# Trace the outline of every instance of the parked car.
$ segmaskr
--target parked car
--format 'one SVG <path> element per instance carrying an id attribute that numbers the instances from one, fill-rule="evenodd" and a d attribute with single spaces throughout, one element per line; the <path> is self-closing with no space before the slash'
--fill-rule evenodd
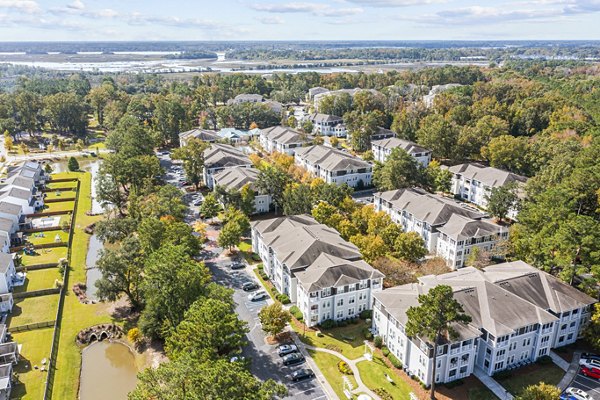
<path id="1" fill-rule="evenodd" d="M 303 355 L 297 352 L 293 352 L 293 353 L 288 354 L 283 357 L 283 365 L 287 366 L 304 362 L 305 359 Z"/>
<path id="2" fill-rule="evenodd" d="M 580 359 L 590 359 L 600 361 L 600 355 L 595 354 L 591 353 L 582 353 Z"/>
<path id="3" fill-rule="evenodd" d="M 581 372 L 584 376 L 597 379 L 600 379 L 600 368 L 589 368 L 584 366 L 581 368 Z"/>
<path id="4" fill-rule="evenodd" d="M 192 204 L 195 206 L 201 206 L 203 202 L 203 200 L 195 200 Z"/>
<path id="5" fill-rule="evenodd" d="M 592 359 L 591 358 L 585 359 L 581 358 L 578 365 L 583 366 L 590 368 L 596 368 L 600 369 L 600 360 Z"/>
<path id="6" fill-rule="evenodd" d="M 269 297 L 269 295 L 263 290 L 256 292 L 249 295 L 248 298 L 251 301 L 258 301 L 263 300 Z"/>
<path id="7" fill-rule="evenodd" d="M 233 270 L 245 269 L 245 265 L 243 263 L 235 262 L 230 265 L 230 269 Z"/>
<path id="8" fill-rule="evenodd" d="M 258 288 L 260 286 L 255 282 L 246 282 L 242 284 L 242 289 L 245 291 L 252 291 Z"/>
<path id="9" fill-rule="evenodd" d="M 291 380 L 295 382 L 307 379 L 313 378 L 315 375 L 313 371 L 312 370 L 303 368 L 295 371 L 290 375 Z"/>
<path id="10" fill-rule="evenodd" d="M 286 355 L 297 351 L 298 350 L 296 345 L 292 344 L 283 344 L 279 346 L 278 346 L 277 350 L 280 357 L 282 357 Z"/>
<path id="11" fill-rule="evenodd" d="M 560 400 L 592 400 L 592 398 L 584 391 L 580 389 L 572 387 L 568 387 L 562 394 L 561 393 Z"/>

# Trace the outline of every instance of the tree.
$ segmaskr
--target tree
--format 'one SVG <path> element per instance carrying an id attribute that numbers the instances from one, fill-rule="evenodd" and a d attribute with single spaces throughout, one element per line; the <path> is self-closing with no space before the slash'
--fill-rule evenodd
<path id="1" fill-rule="evenodd" d="M 405 188 L 424 184 L 424 177 L 423 172 L 416 160 L 405 151 L 399 148 L 394 148 L 384 163 L 377 163 L 374 168 L 373 179 L 378 189 L 384 191 Z"/>
<path id="2" fill-rule="evenodd" d="M 258 314 L 263 331 L 275 337 L 277 337 L 291 320 L 291 315 L 289 311 L 283 308 L 282 304 L 276 300 L 273 304 L 263 307 Z"/>
<path id="3" fill-rule="evenodd" d="M 427 167 L 425 173 L 428 183 L 429 187 L 435 192 L 449 192 L 451 188 L 452 177 L 452 173 L 448 170 L 441 167 L 440 163 L 436 160 L 432 160 Z"/>
<path id="4" fill-rule="evenodd" d="M 276 208 L 282 209 L 284 208 L 283 199 L 283 194 L 286 187 L 291 179 L 287 173 L 273 166 L 267 166 L 260 171 L 260 172 L 256 182 L 256 186 L 259 192 L 263 194 L 269 194 L 272 198 Z"/>
<path id="5" fill-rule="evenodd" d="M 465 265 L 471 266 L 478 269 L 481 269 L 491 264 L 491 254 L 489 251 L 485 251 L 480 248 L 476 246 L 472 247 L 469 255 L 465 261 Z"/>
<path id="6" fill-rule="evenodd" d="M 221 209 L 221 206 L 218 201 L 214 193 L 210 193 L 205 196 L 204 200 L 200 207 L 199 211 L 201 215 L 205 218 L 212 218 L 216 217 Z"/>
<path id="7" fill-rule="evenodd" d="M 190 308 L 185 314 L 184 320 L 178 325 L 173 334 L 168 337 L 166 343 L 166 352 L 172 360 L 182 356 L 189 355 L 198 360 L 210 360 L 230 356 L 233 352 L 237 352 L 245 343 L 245 335 L 248 331 L 246 322 L 239 319 L 231 304 L 217 299 L 207 298 L 201 298 L 192 304 Z"/>
<path id="8" fill-rule="evenodd" d="M 80 166 L 76 158 L 74 157 L 70 157 L 68 161 L 68 167 L 69 171 L 79 171 Z"/>
<path id="9" fill-rule="evenodd" d="M 504 135 L 493 138 L 488 145 L 481 149 L 481 155 L 490 162 L 491 167 L 507 170 L 516 173 L 526 173 L 528 170 L 528 138 L 524 137 L 515 137 L 508 135 Z"/>
<path id="10" fill-rule="evenodd" d="M 217 239 L 217 243 L 220 247 L 227 248 L 231 251 L 233 247 L 238 245 L 241 241 L 242 229 L 240 225 L 237 221 L 233 220 L 225 223 Z"/>
<path id="11" fill-rule="evenodd" d="M 596 303 L 593 308 L 591 318 L 589 323 L 585 330 L 585 337 L 596 350 L 600 351 L 600 303 Z"/>
<path id="12" fill-rule="evenodd" d="M 5 133 L 4 141 L 4 145 L 5 149 L 9 152 L 13 150 L 14 144 L 12 137 L 9 135 L 8 137 Z"/>
<path id="13" fill-rule="evenodd" d="M 242 363 L 232 363 L 227 360 L 212 360 L 200 362 L 192 357 L 187 356 L 170 362 L 163 363 L 157 368 L 148 368 L 138 375 L 138 382 L 136 388 L 128 396 L 128 400 L 147 400 L 216 399 L 271 400 L 284 397 L 287 393 L 285 386 L 276 383 L 272 380 L 262 381 L 251 374 Z"/>
<path id="14" fill-rule="evenodd" d="M 103 249 L 98 260 L 96 265 L 102 276 L 95 284 L 97 288 L 97 295 L 102 300 L 116 301 L 122 294 L 126 295 L 134 309 L 138 309 L 142 307 L 143 303 L 143 293 L 142 286 L 144 266 L 144 261 L 138 239 L 132 236 L 123 239 L 123 241 L 118 249 Z"/>
<path id="15" fill-rule="evenodd" d="M 150 217 L 144 218 L 138 226 L 137 230 L 142 250 L 148 255 L 159 249 L 162 246 L 167 243 L 174 245 L 181 245 L 191 257 L 196 256 L 201 247 L 197 237 L 193 233 L 192 227 L 185 222 L 176 220 L 168 216 L 159 219 Z"/>
<path id="16" fill-rule="evenodd" d="M 182 222 L 187 212 L 188 208 L 184 202 L 181 190 L 172 185 L 162 185 L 157 189 L 143 199 L 141 206 L 141 212 L 143 216 L 152 216 L 156 218 L 160 218 L 166 216 L 170 216 Z"/>
<path id="17" fill-rule="evenodd" d="M 96 113 L 96 117 L 99 125 L 102 126 L 104 125 L 104 110 L 110 100 L 114 97 L 115 93 L 115 88 L 114 83 L 109 82 L 105 82 L 101 85 L 93 88 L 88 92 L 87 98 L 91 105 L 94 109 Z"/>
<path id="18" fill-rule="evenodd" d="M 80 96 L 72 92 L 61 92 L 44 97 L 45 106 L 44 110 L 50 124 L 53 129 L 61 132 L 65 132 L 77 134 L 84 134 L 88 125 L 88 106 Z"/>
<path id="19" fill-rule="evenodd" d="M 431 114 L 423 119 L 420 124 L 420 128 L 416 133 L 418 143 L 427 148 L 431 149 L 435 158 L 454 159 L 457 155 L 459 131 L 455 124 L 444 119 L 444 117 L 438 114 Z"/>
<path id="20" fill-rule="evenodd" d="M 245 214 L 240 210 L 232 207 L 228 207 L 225 211 L 224 215 L 222 220 L 225 225 L 230 222 L 234 222 L 238 224 L 240 228 L 242 235 L 250 230 L 250 223 L 249 219 L 246 214 Z"/>
<path id="21" fill-rule="evenodd" d="M 388 254 L 390 250 L 383 240 L 380 236 L 370 235 L 364 235 L 358 234 L 350 237 L 350 242 L 356 245 L 359 249 L 364 258 L 368 262 L 372 262 L 375 260 Z"/>
<path id="22" fill-rule="evenodd" d="M 96 223 L 94 230 L 94 232 L 101 241 L 113 244 L 124 240 L 132 235 L 136 231 L 138 223 L 135 219 L 127 217 L 123 218 L 110 218 L 101 220 Z"/>
<path id="23" fill-rule="evenodd" d="M 305 184 L 290 184 L 285 189 L 283 193 L 283 209 L 285 215 L 289 215 L 310 214 L 312 207 L 312 192 L 310 186 Z"/>
<path id="24" fill-rule="evenodd" d="M 124 192 L 121 189 L 115 180 L 111 175 L 105 173 L 101 170 L 96 179 L 96 198 L 104 209 L 113 205 L 117 210 L 120 216 L 124 216 L 123 210 L 126 204 L 127 199 Z"/>
<path id="25" fill-rule="evenodd" d="M 403 232 L 398 235 L 394 244 L 394 249 L 398 258 L 412 262 L 416 262 L 426 256 L 428 252 L 425 246 L 425 243 L 419 234 L 415 232 Z"/>
<path id="26" fill-rule="evenodd" d="M 521 394 L 516 397 L 516 400 L 554 400 L 560 398 L 561 392 L 559 388 L 554 385 L 545 383 L 546 382 L 540 382 L 540 383 L 526 387 Z"/>
<path id="27" fill-rule="evenodd" d="M 183 160 L 183 167 L 188 181 L 194 184 L 197 190 L 198 188 L 203 176 L 204 164 L 204 152 L 211 146 L 206 142 L 196 139 L 190 139 L 185 146 L 175 149 L 172 153 L 172 159 Z"/>
<path id="28" fill-rule="evenodd" d="M 453 298 L 453 292 L 451 286 L 439 285 L 429 290 L 428 294 L 422 294 L 418 296 L 419 306 L 410 307 L 406 312 L 408 320 L 406 326 L 406 334 L 410 337 L 416 338 L 419 337 L 431 343 L 432 341 L 432 364 L 431 399 L 435 400 L 435 386 L 438 346 L 443 338 L 450 341 L 456 338 L 457 334 L 452 324 L 461 323 L 465 324 L 470 322 L 471 318 L 465 314 L 463 308 L 460 303 Z"/>
<path id="29" fill-rule="evenodd" d="M 350 112 L 344 115 L 344 120 L 347 127 L 348 131 L 351 136 L 350 143 L 354 151 L 361 152 L 365 152 L 371 148 L 371 137 L 379 130 L 379 126 L 385 125 L 385 115 L 377 110 L 369 113 L 361 113 L 357 111 Z"/>
<path id="30" fill-rule="evenodd" d="M 239 209 L 247 216 L 252 215 L 255 211 L 255 195 L 254 191 L 250 185 L 246 183 L 242 188 L 239 193 L 240 193 L 240 200 Z"/>
<path id="31" fill-rule="evenodd" d="M 487 202 L 487 209 L 490 214 L 500 220 L 505 219 L 509 212 L 516 209 L 519 201 L 518 194 L 518 186 L 516 182 L 511 182 L 502 186 L 492 188 L 489 194 L 486 194 L 485 198 Z"/>
<path id="32" fill-rule="evenodd" d="M 313 132 L 314 126 L 312 122 L 312 121 L 308 120 L 305 120 L 301 123 L 300 128 L 302 131 L 303 132 L 309 134 Z"/>

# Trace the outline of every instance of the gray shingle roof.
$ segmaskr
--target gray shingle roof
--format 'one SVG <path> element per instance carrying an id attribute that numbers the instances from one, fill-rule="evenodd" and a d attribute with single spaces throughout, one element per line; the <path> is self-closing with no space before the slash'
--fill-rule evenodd
<path id="1" fill-rule="evenodd" d="M 9 233 L 12 231 L 14 225 L 12 220 L 5 218 L 1 218 L 0 216 L 0 231 L 3 231 Z"/>
<path id="2" fill-rule="evenodd" d="M 0 199 L 7 197 L 11 197 L 24 200 L 29 200 L 31 197 L 31 191 L 16 187 L 9 187 L 4 190 L 0 196 Z"/>
<path id="3" fill-rule="evenodd" d="M 384 278 L 383 274 L 372 267 L 363 260 L 353 261 L 349 261 L 324 253 L 315 259 L 315 260 L 306 270 L 297 272 L 296 276 L 301 284 L 309 293 L 330 287 L 339 287 L 345 285 L 355 284 L 370 279 Z"/>
<path id="4" fill-rule="evenodd" d="M 216 185 L 226 188 L 228 190 L 241 190 L 244 186 L 249 185 L 254 189 L 254 184 L 258 178 L 260 172 L 254 168 L 234 167 L 236 168 L 230 168 L 220 171 L 213 176 Z"/>
<path id="5" fill-rule="evenodd" d="M 375 141 L 371 142 L 373 146 L 377 146 L 386 149 L 400 148 L 406 151 L 407 153 L 412 154 L 426 152 L 430 152 L 430 150 L 420 146 L 413 142 L 406 140 L 394 137 Z"/>
<path id="6" fill-rule="evenodd" d="M 354 170 L 362 168 L 371 168 L 371 164 L 363 160 L 348 153 L 322 145 L 314 145 L 312 146 L 303 148 L 296 150 L 296 156 L 312 165 L 319 165 L 321 169 L 324 169 L 328 171 L 339 171 Z"/>
<path id="7" fill-rule="evenodd" d="M 221 168 L 239 166 L 250 166 L 252 163 L 246 154 L 232 146 L 224 144 L 213 144 L 204 152 L 205 162 L 205 168 Z"/>
<path id="8" fill-rule="evenodd" d="M 462 175 L 464 178 L 478 181 L 489 187 L 499 187 L 511 182 L 517 182 L 524 183 L 528 180 L 526 177 L 506 171 L 476 163 L 467 163 L 453 166 L 448 168 L 449 171 L 457 175 Z"/>
<path id="9" fill-rule="evenodd" d="M 417 188 L 407 188 L 374 194 L 376 197 L 380 197 L 384 200 L 390 202 L 395 210 L 401 211 L 405 210 L 419 220 L 427 223 L 432 226 L 437 226 L 446 224 L 451 217 L 456 214 L 473 219 L 482 219 L 484 215 L 453 200 L 439 195 L 429 193 L 423 189 Z"/>
<path id="10" fill-rule="evenodd" d="M 263 134 L 270 140 L 274 141 L 280 144 L 300 144 L 307 143 L 313 140 L 313 137 L 309 135 L 303 134 L 291 128 L 287 127 L 277 126 L 272 127 L 268 128 L 262 130 Z"/>
<path id="11" fill-rule="evenodd" d="M 183 139 L 195 138 L 203 141 L 210 142 L 214 142 L 219 140 L 220 138 L 215 131 L 203 129 L 194 129 L 187 131 L 179 133 L 180 140 Z"/>
<path id="12" fill-rule="evenodd" d="M 11 264 L 13 259 L 11 255 L 6 253 L 0 252 L 0 273 L 6 273 L 10 264 Z"/>
<path id="13" fill-rule="evenodd" d="M 315 113 L 311 114 L 309 118 L 312 122 L 316 123 L 333 122 L 339 122 L 339 123 L 343 122 L 343 118 L 336 116 L 327 114 Z"/>
<path id="14" fill-rule="evenodd" d="M 20 215 L 22 211 L 22 207 L 16 204 L 4 201 L 0 201 L 0 212 L 3 213 L 18 216 Z"/>
<path id="15" fill-rule="evenodd" d="M 477 238 L 486 236 L 495 235 L 503 231 L 507 232 L 508 228 L 504 228 L 490 220 L 476 220 L 457 214 L 453 214 L 448 220 L 446 224 L 438 229 L 439 231 L 456 240 L 462 240 L 468 238 Z"/>

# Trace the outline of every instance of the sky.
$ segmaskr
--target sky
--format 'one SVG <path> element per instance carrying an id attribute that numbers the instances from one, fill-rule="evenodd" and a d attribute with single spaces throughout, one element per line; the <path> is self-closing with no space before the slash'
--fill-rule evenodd
<path id="1" fill-rule="evenodd" d="M 116 40 L 483 40 L 568 40 L 600 40 L 600 0 L 485 0 L 480 2 L 464 0 L 323 0 L 317 1 L 257 0 L 15 0 L 0 0 L 0 41 L 75 41 Z"/>

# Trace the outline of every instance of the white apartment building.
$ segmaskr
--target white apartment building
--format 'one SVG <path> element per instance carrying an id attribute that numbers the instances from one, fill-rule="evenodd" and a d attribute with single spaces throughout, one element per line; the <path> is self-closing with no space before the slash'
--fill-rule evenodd
<path id="1" fill-rule="evenodd" d="M 410 155 L 423 167 L 427 167 L 431 161 L 432 151 L 420 146 L 413 142 L 395 137 L 390 137 L 392 138 L 372 141 L 371 145 L 374 159 L 379 162 L 384 163 L 394 148 L 399 148 L 405 151 Z"/>
<path id="2" fill-rule="evenodd" d="M 0 252 L 0 294 L 4 294 L 8 293 L 12 291 L 13 285 L 16 275 L 16 271 L 12 255 L 6 253 Z"/>
<path id="3" fill-rule="evenodd" d="M 299 132 L 289 127 L 277 126 L 261 130 L 259 140 L 263 149 L 268 152 L 277 152 L 290 155 L 294 155 L 296 150 L 311 143 L 314 137 Z"/>
<path id="4" fill-rule="evenodd" d="M 346 125 L 345 127 L 344 123 L 343 118 L 337 116 L 325 114 L 315 113 L 308 116 L 308 118 L 313 124 L 313 134 L 319 134 L 323 136 L 327 136 L 346 137 L 347 133 Z"/>
<path id="5" fill-rule="evenodd" d="M 490 376 L 509 367 L 531 362 L 549 353 L 551 349 L 572 343 L 581 335 L 583 327 L 589 319 L 591 306 L 597 301 L 548 274 L 520 261 L 491 266 L 480 270 L 470 267 L 453 272 L 436 276 L 432 275 L 421 277 L 418 283 L 404 285 L 374 293 L 374 307 L 373 328 L 384 341 L 392 353 L 402 362 L 407 372 L 416 376 L 427 385 L 431 385 L 433 361 L 432 344 L 419 338 L 409 337 L 404 333 L 407 320 L 406 311 L 412 306 L 418 306 L 418 296 L 438 285 L 450 285 L 453 289 L 455 298 L 472 320 L 469 324 L 454 324 L 459 337 L 439 344 L 435 382 L 442 383 L 468 377 L 476 367 Z"/>
<path id="6" fill-rule="evenodd" d="M 369 187 L 372 183 L 373 168 L 371 164 L 346 152 L 322 145 L 309 146 L 297 150 L 295 156 L 295 163 L 304 168 L 313 176 L 321 178 L 327 183 L 331 183 L 341 185 L 345 183 L 352 187 Z"/>
<path id="7" fill-rule="evenodd" d="M 370 309 L 372 293 L 382 290 L 383 275 L 361 260 L 361 255 L 357 247 L 341 238 L 337 231 L 317 222 L 307 214 L 252 222 L 252 239 L 253 251 L 263 259 L 264 271 L 279 292 L 288 295 L 291 301 L 297 304 L 303 313 L 305 321 L 310 326 L 318 324 L 328 319 L 343 320 L 357 316 L 363 310 Z"/>
<path id="8" fill-rule="evenodd" d="M 464 240 L 476 238 L 483 232 L 467 229 L 459 229 L 461 223 L 482 220 L 485 215 L 465 204 L 443 196 L 431 193 L 419 188 L 407 188 L 397 190 L 374 193 L 374 205 L 376 210 L 386 212 L 394 222 L 402 226 L 403 230 L 407 232 L 416 232 L 422 237 L 429 252 L 435 254 L 438 250 L 438 240 L 440 236 L 440 229 L 447 224 L 454 215 L 463 216 L 467 221 L 454 218 L 453 223 L 446 231 L 446 235 L 454 236 L 457 231 L 462 235 L 473 234 L 469 237 L 464 237 Z M 487 229 L 492 229 L 487 224 Z M 487 223 L 493 224 L 492 220 Z M 501 236 L 495 239 L 500 240 Z"/>
<path id="9" fill-rule="evenodd" d="M 218 187 L 220 187 L 230 192 L 232 191 L 239 192 L 244 187 L 248 185 L 253 191 L 255 196 L 254 201 L 254 206 L 255 214 L 269 212 L 271 201 L 271 196 L 267 194 L 262 194 L 257 191 L 255 183 L 258 180 L 259 172 L 256 168 L 235 167 L 225 169 L 214 174 L 213 179 L 215 193 Z"/>
<path id="10" fill-rule="evenodd" d="M 451 192 L 460 198 L 475 204 L 484 209 L 487 209 L 487 201 L 486 197 L 490 195 L 492 188 L 500 187 L 512 182 L 517 182 L 518 186 L 526 183 L 527 179 L 526 177 L 515 174 L 495 168 L 485 166 L 478 163 L 467 163 L 449 167 L 448 170 L 453 174 L 452 181 Z M 514 220 L 517 215 L 517 210 L 511 210 L 508 216 Z"/>
<path id="11" fill-rule="evenodd" d="M 203 179 L 206 186 L 210 188 L 214 188 L 213 176 L 218 172 L 230 168 L 251 168 L 253 165 L 247 155 L 240 150 L 230 145 L 214 143 L 204 151 L 204 156 L 205 160 L 204 164 Z"/>

